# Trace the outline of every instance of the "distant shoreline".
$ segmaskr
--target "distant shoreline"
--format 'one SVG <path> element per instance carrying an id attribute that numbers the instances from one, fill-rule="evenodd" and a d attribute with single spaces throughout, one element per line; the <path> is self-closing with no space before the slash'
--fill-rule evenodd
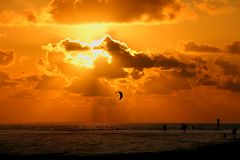
<path id="1" fill-rule="evenodd" d="M 221 159 L 226 160 L 236 159 L 239 157 L 240 149 L 240 140 L 235 140 L 237 141 L 228 142 L 220 144 L 213 144 L 205 146 L 200 146 L 194 149 L 182 150 L 164 151 L 160 152 L 148 153 L 135 153 L 103 154 L 95 155 L 97 154 L 91 155 L 69 155 L 66 153 L 41 154 L 20 155 L 16 154 L 8 154 L 0 153 L 0 155 L 1 159 L 6 160 L 10 159 L 13 160 L 22 160 L 20 159 L 29 160 L 54 160 L 58 159 L 63 160 L 72 160 L 76 159 L 97 160 L 101 159 L 108 160 L 155 160 L 160 159 L 193 160 L 216 160 L 214 159 L 221 160 Z"/>

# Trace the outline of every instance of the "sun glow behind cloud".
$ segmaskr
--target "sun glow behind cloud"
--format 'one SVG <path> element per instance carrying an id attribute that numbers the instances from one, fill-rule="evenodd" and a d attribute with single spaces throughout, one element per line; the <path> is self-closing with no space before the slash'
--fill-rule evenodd
<path id="1" fill-rule="evenodd" d="M 90 43 L 83 43 L 84 47 L 87 47 L 88 49 L 81 51 L 79 51 L 67 52 L 65 56 L 65 61 L 71 64 L 75 64 L 74 65 L 86 68 L 92 68 L 94 67 L 94 63 L 97 58 L 102 57 L 107 58 L 107 62 L 110 64 L 112 60 L 112 56 L 110 56 L 108 52 L 105 50 L 100 47 L 102 46 L 100 46 L 103 41 L 105 37 L 99 40 L 95 40 Z M 80 43 L 79 41 L 78 43 Z"/>
<path id="2" fill-rule="evenodd" d="M 67 62 L 81 67 L 92 68 L 94 67 L 94 61 L 99 57 L 106 57 L 107 59 L 107 61 L 110 65 L 112 57 L 105 51 L 102 49 L 94 49 L 90 51 L 81 52 L 76 55 L 70 54 L 66 55 L 65 59 L 66 59 Z"/>

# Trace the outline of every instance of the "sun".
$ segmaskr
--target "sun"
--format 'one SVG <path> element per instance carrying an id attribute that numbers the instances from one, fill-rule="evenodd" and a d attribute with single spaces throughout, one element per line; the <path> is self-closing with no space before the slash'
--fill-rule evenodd
<path id="1" fill-rule="evenodd" d="M 97 58 L 102 57 L 107 58 L 107 62 L 110 64 L 112 61 L 112 57 L 107 51 L 100 47 L 101 43 L 102 43 L 103 39 L 99 39 L 101 40 L 95 40 L 90 43 L 87 44 L 87 45 L 89 48 L 89 50 L 79 51 L 75 52 L 70 52 L 65 55 L 65 61 L 67 61 L 67 62 L 75 65 L 80 67 L 87 68 L 94 68 L 94 63 Z"/>

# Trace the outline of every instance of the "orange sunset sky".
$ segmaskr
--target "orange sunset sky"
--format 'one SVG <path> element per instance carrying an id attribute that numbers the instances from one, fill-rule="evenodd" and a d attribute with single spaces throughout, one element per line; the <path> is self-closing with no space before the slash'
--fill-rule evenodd
<path id="1" fill-rule="evenodd" d="M 215 122 L 216 118 L 220 118 L 224 122 L 240 122 L 240 0 L 235 0 L 0 0 L 0 123 L 47 122 L 164 122 Z M 120 102 L 115 92 L 120 90 L 124 93 L 124 97 Z"/>

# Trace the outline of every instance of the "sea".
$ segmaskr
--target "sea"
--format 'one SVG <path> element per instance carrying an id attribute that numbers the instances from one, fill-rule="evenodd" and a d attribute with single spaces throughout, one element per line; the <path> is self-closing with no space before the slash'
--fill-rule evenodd
<path id="1" fill-rule="evenodd" d="M 207 145 L 223 143 L 233 141 L 232 130 L 234 128 L 240 128 L 240 124 L 221 124 L 220 129 L 216 129 L 216 124 L 210 123 L 187 123 L 188 127 L 185 133 L 180 129 L 181 124 L 175 123 L 167 123 L 167 132 L 162 129 L 164 124 L 160 123 L 149 123 L 145 124 L 141 123 L 117 124 L 108 123 L 110 124 L 74 123 L 28 123 L 24 124 L 0 124 L 0 154 L 15 154 L 19 155 L 38 154 L 52 154 L 75 155 L 88 155 L 111 154 L 137 153 L 169 151 L 174 150 L 185 150 Z M 237 138 L 239 138 L 240 134 L 238 133 Z"/>

